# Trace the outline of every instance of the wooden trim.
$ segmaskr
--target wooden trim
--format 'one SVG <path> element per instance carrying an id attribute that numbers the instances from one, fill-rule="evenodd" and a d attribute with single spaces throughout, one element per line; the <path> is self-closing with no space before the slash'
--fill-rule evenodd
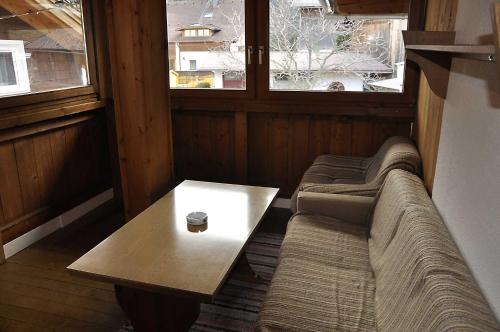
<path id="1" fill-rule="evenodd" d="M 3 246 L 3 241 L 1 231 L 0 233 L 0 265 L 5 263 L 6 262 L 4 249 Z"/>
<path id="2" fill-rule="evenodd" d="M 15 128 L 4 130 L 6 131 L 0 131 L 0 143 L 2 143 L 24 137 L 33 135 L 52 130 L 76 124 L 83 122 L 88 121 L 96 117 L 96 114 L 85 114 L 70 118 L 64 118 L 60 120 L 52 121 L 48 122 L 48 121 L 37 124 Z"/>
<path id="3" fill-rule="evenodd" d="M 222 112 L 272 113 L 305 114 L 315 114 L 357 116 L 366 116 L 400 118 L 413 118 L 415 114 L 415 107 L 405 104 L 364 103 L 330 103 L 318 102 L 314 103 L 308 102 L 293 102 L 281 100 L 257 101 L 259 100 L 245 100 L 211 99 L 190 99 L 172 98 L 172 109 L 176 111 L 199 111 Z"/>
<path id="4" fill-rule="evenodd" d="M 236 180 L 241 184 L 247 184 L 247 158 L 248 154 L 247 145 L 247 113 L 243 112 L 236 112 L 234 116 L 235 126 L 235 162 Z"/>
<path id="5" fill-rule="evenodd" d="M 106 103 L 103 101 L 89 100 L 91 101 L 76 101 L 68 104 L 52 105 L 21 111 L 14 110 L 8 113 L 2 114 L 0 112 L 0 129 L 6 129 L 38 122 L 62 117 L 74 114 L 92 111 L 105 107 Z"/>
<path id="6" fill-rule="evenodd" d="M 496 59 L 498 71 L 500 75 L 500 62 L 499 58 L 500 54 L 500 3 L 495 3 L 494 6 L 493 10 L 494 14 L 494 34 L 496 51 L 496 55 L 497 59 Z"/>
<path id="7" fill-rule="evenodd" d="M 0 115 L 4 109 L 8 109 L 46 102 L 56 101 L 63 102 L 62 100 L 74 97 L 83 96 L 87 96 L 88 98 L 97 97 L 97 91 L 94 86 L 88 86 L 84 87 L 80 87 L 56 90 L 31 94 L 13 96 L 1 98 Z"/>

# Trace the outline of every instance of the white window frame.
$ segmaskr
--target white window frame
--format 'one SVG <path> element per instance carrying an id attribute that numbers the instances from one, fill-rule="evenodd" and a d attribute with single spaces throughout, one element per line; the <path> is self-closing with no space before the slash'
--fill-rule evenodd
<path id="1" fill-rule="evenodd" d="M 0 40 L 0 52 L 5 53 L 11 53 L 13 61 L 15 74 L 16 78 L 16 85 L 0 86 L 0 97 L 5 96 L 28 93 L 31 91 L 30 86 L 28 70 L 27 66 L 26 55 L 24 47 L 24 42 L 21 40 Z"/>

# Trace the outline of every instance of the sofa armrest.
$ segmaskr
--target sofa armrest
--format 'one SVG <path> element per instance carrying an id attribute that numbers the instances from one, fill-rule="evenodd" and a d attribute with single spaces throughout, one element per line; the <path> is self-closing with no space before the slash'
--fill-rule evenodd
<path id="1" fill-rule="evenodd" d="M 308 192 L 299 192 L 298 196 L 297 205 L 298 213 L 311 213 L 334 218 L 354 224 L 367 225 L 370 213 L 375 200 L 373 197 L 356 196 L 336 194 L 331 194 Z"/>

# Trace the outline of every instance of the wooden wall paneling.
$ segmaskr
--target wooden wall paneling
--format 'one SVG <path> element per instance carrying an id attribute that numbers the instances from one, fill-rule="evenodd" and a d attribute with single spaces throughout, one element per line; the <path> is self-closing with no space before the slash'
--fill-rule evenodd
<path id="1" fill-rule="evenodd" d="M 330 151 L 331 134 L 332 120 L 332 116 L 312 116 L 310 119 L 308 131 L 309 133 L 308 158 L 307 159 L 310 165 L 317 156 L 329 153 Z"/>
<path id="2" fill-rule="evenodd" d="M 17 168 L 17 164 L 14 145 L 11 141 L 6 143 L 0 144 L 0 160 L 2 161 L 0 164 L 0 189 L 1 187 L 0 196 L 2 202 L 4 221 L 4 225 L 8 223 L 9 221 L 14 220 L 22 216 L 24 212 L 22 204 L 23 201 L 19 176 L 19 172 Z"/>
<path id="3" fill-rule="evenodd" d="M 267 175 L 272 181 L 268 182 L 268 185 L 283 188 L 288 188 L 288 170 L 289 148 L 289 115 L 275 114 L 270 117 L 268 129 L 268 140 L 267 144 L 269 151 L 268 155 L 263 155 L 262 157 L 267 159 Z"/>
<path id="4" fill-rule="evenodd" d="M 236 137 L 236 128 L 237 124 L 236 115 L 239 113 L 235 113 L 234 116 L 231 114 L 226 114 L 214 120 L 211 127 L 213 140 L 215 165 L 214 179 L 218 182 L 234 182 L 238 179 L 236 174 L 244 165 L 235 165 L 237 160 L 242 164 L 246 160 L 240 160 L 236 157 L 237 151 L 236 145 L 238 145 L 242 151 L 244 149 L 240 145 L 244 144 L 246 139 L 244 136 L 245 133 L 239 133 L 240 137 Z"/>
<path id="5" fill-rule="evenodd" d="M 332 126 L 331 143 L 330 150 L 334 152 L 335 154 L 345 156 L 352 156 L 352 134 L 353 122 L 350 118 L 344 117 L 339 117 L 334 122 Z"/>
<path id="6" fill-rule="evenodd" d="M 190 175 L 194 172 L 192 159 L 194 147 L 193 146 L 192 127 L 193 114 L 189 112 L 176 112 L 173 117 L 174 125 L 173 139 L 174 141 L 174 153 L 175 167 L 176 181 L 179 182 L 190 177 Z"/>
<path id="7" fill-rule="evenodd" d="M 268 114 L 254 113 L 248 115 L 248 180 L 249 184 L 256 184 L 267 185 L 269 182 L 268 166 L 269 156 L 272 152 L 269 147 L 268 143 L 269 137 L 269 118 Z"/>
<path id="8" fill-rule="evenodd" d="M 139 213 L 168 191 L 173 185 L 173 169 L 172 134 L 168 78 L 168 70 L 166 32 L 166 2 L 162 0 L 143 1 L 137 0 L 106 0 L 106 6 L 115 116 L 122 189 L 126 215 L 128 220 Z"/>
<path id="9" fill-rule="evenodd" d="M 43 207 L 49 205 L 53 198 L 56 181 L 56 175 L 52 157 L 51 140 L 51 133 L 43 133 L 33 137 L 34 147 L 38 178 L 38 186 L 40 194 L 40 203 Z"/>
<path id="10" fill-rule="evenodd" d="M 248 134 L 247 130 L 248 126 L 247 119 L 247 112 L 236 112 L 234 115 L 234 139 L 235 153 L 234 157 L 235 169 L 235 179 L 237 183 L 242 184 L 246 184 L 248 180 L 248 171 L 247 167 L 248 161 Z"/>
<path id="11" fill-rule="evenodd" d="M 51 127 L 44 122 L 37 126 L 14 128 L 1 132 L 0 155 L 0 197 L 1 207 L 0 229 L 5 243 L 36 227 L 49 219 L 111 186 L 111 175 L 107 156 L 106 132 L 103 116 L 85 117 L 85 121 L 57 121 Z M 100 129 L 96 132 L 88 131 L 93 126 Z M 96 157 L 90 151 L 94 146 Z"/>
<path id="12" fill-rule="evenodd" d="M 369 156 L 373 155 L 374 151 L 372 138 L 373 134 L 373 121 L 363 119 L 355 122 L 353 128 L 351 140 L 352 140 L 352 155 L 357 156 L 369 157 Z"/>
<path id="13" fill-rule="evenodd" d="M 24 213 L 25 214 L 31 213 L 41 207 L 41 199 L 38 184 L 38 180 L 39 178 L 37 170 L 33 139 L 32 137 L 25 137 L 14 142 L 14 148 L 16 156 L 17 166 L 19 177 L 19 181 L 21 190 Z"/>
<path id="14" fill-rule="evenodd" d="M 423 163 L 423 168 L 424 182 L 429 192 L 432 192 L 434 180 L 441 129 L 442 115 L 444 104 L 444 100 L 433 93 L 430 88 L 425 76 L 422 74 L 420 78 L 416 124 L 414 132 L 414 137 L 419 148 Z M 454 30 L 458 0 L 427 0 L 425 30 L 432 31 L 450 31 Z"/>
<path id="15" fill-rule="evenodd" d="M 399 13 L 407 13 L 409 9 L 409 0 L 393 0 L 389 1 L 371 0 L 334 0 L 336 1 L 328 0 L 332 3 L 334 3 L 336 10 L 339 14 L 343 14 L 347 15 L 351 14 L 370 14 L 374 15 L 376 14 Z"/>
<path id="16" fill-rule="evenodd" d="M 289 128 L 288 161 L 288 187 L 296 185 L 297 179 L 300 180 L 304 173 L 310 165 L 311 158 L 308 153 L 309 145 L 309 136 L 310 116 L 306 115 L 290 115 L 289 120 Z"/>

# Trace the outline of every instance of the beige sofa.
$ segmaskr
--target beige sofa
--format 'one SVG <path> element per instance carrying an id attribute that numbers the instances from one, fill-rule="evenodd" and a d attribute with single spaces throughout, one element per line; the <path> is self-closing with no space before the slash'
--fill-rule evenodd
<path id="1" fill-rule="evenodd" d="M 305 173 L 291 200 L 291 210 L 296 213 L 297 201 L 297 196 L 300 191 L 331 193 L 364 196 L 375 196 L 383 182 L 387 174 L 393 169 L 403 169 L 416 174 L 420 174 L 421 163 L 420 156 L 414 144 L 409 138 L 403 137 L 391 137 L 385 141 L 376 154 L 370 158 L 336 156 L 334 155 L 322 155 L 318 157 Z"/>
<path id="2" fill-rule="evenodd" d="M 379 194 L 375 198 L 302 192 L 298 196 L 298 213 L 291 219 L 280 254 L 279 263 L 263 305 L 257 327 L 258 331 L 444 331 L 500 331 L 499 324 L 485 300 L 419 178 L 405 171 L 393 169 L 388 176 Z"/>

